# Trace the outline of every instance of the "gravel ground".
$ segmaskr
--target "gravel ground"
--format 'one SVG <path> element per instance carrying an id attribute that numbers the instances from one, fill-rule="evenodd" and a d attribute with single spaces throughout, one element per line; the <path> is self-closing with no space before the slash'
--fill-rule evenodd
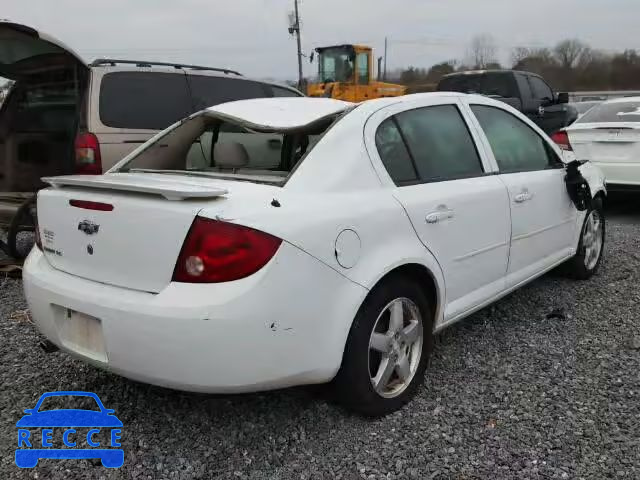
<path id="1" fill-rule="evenodd" d="M 304 389 L 231 397 L 216 397 L 176 392 L 132 382 L 103 372 L 58 353 L 46 355 L 35 347 L 39 337 L 34 327 L 20 311 L 25 308 L 19 280 L 8 280 L 0 289 L 0 478 L 58 479 L 143 478 L 349 479 L 366 478 L 469 479 L 569 479 L 640 478 L 640 326 L 638 319 L 640 296 L 640 207 L 633 221 L 614 220 L 608 224 L 606 260 L 599 274 L 588 282 L 575 282 L 550 274 L 446 331 L 440 337 L 425 385 L 414 402 L 402 411 L 380 420 L 367 420 L 347 414 Z M 12 463 L 17 435 L 15 424 L 24 409 L 32 406 L 43 391 L 72 389 L 94 391 L 123 421 L 124 468 L 110 471 L 87 461 L 41 461 L 34 470 L 20 470 Z M 566 318 L 546 318 L 553 309 L 563 309 Z"/>

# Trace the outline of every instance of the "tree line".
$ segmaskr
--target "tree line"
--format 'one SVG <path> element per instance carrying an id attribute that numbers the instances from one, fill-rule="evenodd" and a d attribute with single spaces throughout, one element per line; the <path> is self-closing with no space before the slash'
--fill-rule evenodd
<path id="1" fill-rule="evenodd" d="M 464 60 L 451 60 L 442 62 L 428 68 L 410 67 L 393 71 L 386 80 L 415 87 L 419 86 L 428 87 L 436 83 L 446 74 L 461 71 L 480 69 L 511 69 L 528 71 L 542 75 L 557 91 L 606 90 L 633 90 L 640 89 L 640 53 L 635 48 L 617 52 L 607 52 L 593 48 L 579 39 L 566 39 L 551 47 L 534 48 L 530 47 L 513 47 L 508 65 L 501 65 L 497 58 L 497 49 L 494 39 L 487 33 L 475 37 L 470 44 Z"/>

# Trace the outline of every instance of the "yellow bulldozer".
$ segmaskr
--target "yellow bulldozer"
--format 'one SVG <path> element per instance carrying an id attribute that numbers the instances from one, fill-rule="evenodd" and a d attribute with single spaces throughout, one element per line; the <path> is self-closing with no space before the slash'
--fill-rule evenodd
<path id="1" fill-rule="evenodd" d="M 339 45 L 314 49 L 318 58 L 318 82 L 309 85 L 307 89 L 308 97 L 324 97 L 353 102 L 361 102 L 367 100 L 384 97 L 392 97 L 404 95 L 407 90 L 406 86 L 376 81 L 373 77 L 372 49 L 366 46 L 358 45 Z"/>

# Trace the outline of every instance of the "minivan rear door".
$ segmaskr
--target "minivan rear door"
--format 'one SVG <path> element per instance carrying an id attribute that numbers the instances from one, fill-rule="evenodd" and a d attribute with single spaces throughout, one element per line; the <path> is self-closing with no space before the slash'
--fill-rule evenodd
<path id="1" fill-rule="evenodd" d="M 0 19 L 0 76 L 14 80 L 19 80 L 38 70 L 43 64 L 50 65 L 58 59 L 76 65 L 80 70 L 88 71 L 88 66 L 81 56 L 58 40 L 46 34 L 40 32 L 28 26 Z"/>

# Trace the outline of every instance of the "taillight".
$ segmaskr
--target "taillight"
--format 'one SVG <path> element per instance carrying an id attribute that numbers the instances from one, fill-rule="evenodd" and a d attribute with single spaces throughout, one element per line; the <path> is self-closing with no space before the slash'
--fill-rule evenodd
<path id="1" fill-rule="evenodd" d="M 196 217 L 184 243 L 174 271 L 173 281 L 189 283 L 216 283 L 237 280 L 251 275 L 261 269 L 275 254 L 281 244 L 282 240 L 269 234 L 247 227 L 200 217 Z"/>
<path id="2" fill-rule="evenodd" d="M 100 148 L 99 142 L 97 138 L 93 133 L 84 132 L 78 134 L 75 140 L 75 172 L 79 174 L 98 175 L 102 174 L 102 168 Z"/>
<path id="3" fill-rule="evenodd" d="M 554 133 L 550 138 L 563 150 L 572 151 L 572 147 L 570 143 L 569 137 L 566 131 L 562 130 Z"/>

